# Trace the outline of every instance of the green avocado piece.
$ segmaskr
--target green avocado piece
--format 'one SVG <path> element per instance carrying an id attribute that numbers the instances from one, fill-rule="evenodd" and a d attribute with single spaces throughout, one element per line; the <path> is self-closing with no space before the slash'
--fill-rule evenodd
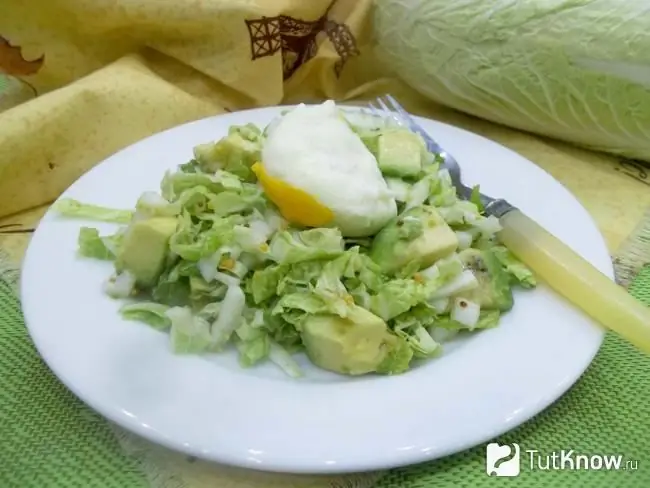
<path id="1" fill-rule="evenodd" d="M 382 133 L 378 138 L 376 155 L 379 167 L 383 174 L 388 176 L 409 177 L 416 177 L 422 169 L 422 157 L 424 146 L 422 139 L 416 134 L 407 130 L 390 130 Z"/>
<path id="2" fill-rule="evenodd" d="M 459 257 L 467 269 L 472 270 L 479 283 L 478 287 L 468 291 L 461 293 L 462 297 L 477 303 L 484 309 L 495 309 L 504 312 L 510 310 L 513 306 L 513 296 L 508 273 L 503 268 L 497 256 L 490 249 L 482 250 L 474 249 L 470 248 L 459 252 Z"/>
<path id="3" fill-rule="evenodd" d="M 146 288 L 155 285 L 163 269 L 169 247 L 169 239 L 175 231 L 177 223 L 176 218 L 170 217 L 156 217 L 144 220 L 135 221 L 126 232 L 124 239 L 116 260 L 116 267 L 117 271 L 128 270 L 135 276 L 137 285 Z"/>
<path id="4" fill-rule="evenodd" d="M 399 340 L 396 336 L 390 333 L 386 323 L 379 317 L 359 306 L 355 306 L 346 319 L 335 315 L 318 314 L 310 316 L 303 322 L 301 336 L 307 355 L 313 363 L 323 369 L 346 375 L 362 375 L 377 371 L 380 366 L 389 353 Z"/>
<path id="5" fill-rule="evenodd" d="M 431 266 L 436 261 L 456 251 L 458 244 L 458 239 L 455 233 L 444 220 L 435 208 L 428 206 L 419 206 L 408 210 L 391 221 L 374 237 L 370 252 L 370 256 L 381 268 L 386 273 L 392 273 L 402 268 L 413 261 L 417 261 L 421 269 Z M 413 218 L 422 223 L 422 232 L 415 236 L 409 236 L 404 230 Z"/>
<path id="6" fill-rule="evenodd" d="M 261 156 L 260 150 L 261 146 L 258 143 L 245 138 L 239 132 L 231 132 L 225 137 L 219 140 L 215 143 L 200 144 L 194 148 L 194 156 L 202 170 L 206 172 L 214 172 L 221 169 L 231 172 L 246 181 L 254 181 L 255 177 L 250 169 L 252 165 L 260 160 Z"/>

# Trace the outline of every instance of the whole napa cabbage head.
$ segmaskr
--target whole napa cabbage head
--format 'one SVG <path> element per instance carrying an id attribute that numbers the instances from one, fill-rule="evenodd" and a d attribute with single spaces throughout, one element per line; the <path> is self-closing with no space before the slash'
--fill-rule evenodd
<path id="1" fill-rule="evenodd" d="M 374 19 L 377 53 L 404 81 L 423 94 L 445 105 L 485 119 L 596 149 L 643 160 L 650 160 L 650 11 L 647 0 L 453 0 L 376 0 Z"/>

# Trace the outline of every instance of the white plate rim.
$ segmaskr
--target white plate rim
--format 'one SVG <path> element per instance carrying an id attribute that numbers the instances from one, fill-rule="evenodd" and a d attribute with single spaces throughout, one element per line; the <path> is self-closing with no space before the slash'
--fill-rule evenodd
<path id="1" fill-rule="evenodd" d="M 412 464 L 446 456 L 490 440 L 534 417 L 566 392 L 578 379 L 587 368 L 598 351 L 604 335 L 603 331 L 594 329 L 591 342 L 581 353 L 581 365 L 566 375 L 564 379 L 535 406 L 528 407 L 525 412 L 517 414 L 509 423 L 489 429 L 483 429 L 482 435 L 420 452 L 400 454 L 394 451 L 390 459 L 386 456 L 361 456 L 354 460 L 337 460 L 333 465 L 322 461 L 294 462 L 281 455 L 259 462 L 246 461 L 241 455 L 229 455 L 226 451 L 206 453 L 191 446 L 185 446 L 154 431 L 143 428 L 141 422 L 107 408 L 96 401 L 70 381 L 65 373 L 58 368 L 54 352 L 45 348 L 38 330 L 34 326 L 34 305 L 30 297 L 29 287 L 36 275 L 32 263 L 35 259 L 33 242 L 37 241 L 52 212 L 48 212 L 43 222 L 35 232 L 25 257 L 21 287 L 21 297 L 25 305 L 25 316 L 31 336 L 38 350 L 48 365 L 65 385 L 78 397 L 106 418 L 144 437 L 173 449 L 210 460 L 248 468 L 297 473 L 321 473 L 366 471 Z M 258 113 L 283 110 L 291 106 L 283 106 L 249 110 L 202 119 L 168 129 L 147 138 L 114 154 L 108 160 L 117 159 L 132 147 L 153 139 L 162 137 L 180 128 L 217 119 L 226 119 L 235 115 L 244 117 Z M 417 119 L 426 125 L 432 123 L 450 128 L 467 137 L 480 139 L 488 145 L 498 145 L 488 139 L 460 128 L 422 118 Z M 607 263 L 602 259 L 596 264 L 612 279 L 614 271 L 605 245 L 599 232 L 599 254 L 607 253 Z M 66 196 L 88 176 L 101 167 L 100 163 L 77 180 L 61 197 Z M 593 220 L 572 195 L 571 197 L 583 212 L 588 224 L 598 232 Z M 499 150 L 508 152 L 522 160 L 521 156 L 500 145 Z M 535 171 L 552 179 L 550 175 L 535 165 Z M 560 183 L 553 179 L 557 186 L 568 192 Z M 345 109 L 352 108 L 346 104 Z"/>

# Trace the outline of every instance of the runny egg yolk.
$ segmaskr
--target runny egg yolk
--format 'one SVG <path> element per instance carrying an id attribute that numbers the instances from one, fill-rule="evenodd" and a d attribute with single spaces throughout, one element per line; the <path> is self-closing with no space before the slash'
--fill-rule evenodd
<path id="1" fill-rule="evenodd" d="M 279 208 L 280 212 L 285 219 L 292 223 L 308 227 L 319 227 L 324 226 L 332 222 L 334 218 L 334 213 L 327 207 L 323 205 L 310 194 L 268 174 L 260 163 L 255 163 L 251 168 L 265 192 L 268 198 Z"/>

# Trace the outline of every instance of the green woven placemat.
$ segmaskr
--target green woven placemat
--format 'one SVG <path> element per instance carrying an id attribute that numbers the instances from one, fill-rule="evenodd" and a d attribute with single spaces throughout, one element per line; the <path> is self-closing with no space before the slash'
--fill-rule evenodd
<path id="1" fill-rule="evenodd" d="M 479 488 L 513 483 L 517 486 L 540 488 L 606 487 L 610 488 L 650 488 L 650 360 L 614 336 L 608 335 L 594 363 L 573 389 L 542 414 L 498 441 L 519 443 L 522 451 L 522 473 L 516 478 L 490 478 L 485 473 L 485 450 L 483 446 L 435 462 L 388 472 L 374 488 Z M 0 256 L 0 488 L 137 488 L 150 486 L 151 476 L 148 480 L 137 460 L 123 455 L 108 424 L 85 406 L 55 379 L 38 355 L 27 334 L 13 285 L 18 277 L 15 271 L 2 271 L 2 256 Z M 637 461 L 624 471 L 530 471 L 527 462 L 527 449 L 535 449 L 544 454 L 572 449 L 581 455 L 620 454 L 626 460 Z M 633 282 L 630 292 L 650 305 L 650 267 L 645 267 Z M 174 481 L 173 476 L 166 479 L 164 486 L 175 487 L 191 485 Z M 359 483 L 351 480 L 340 486 L 355 488 Z M 222 487 L 217 483 L 203 486 Z"/>
<path id="2" fill-rule="evenodd" d="M 37 353 L 27 333 L 18 301 L 11 282 L 17 277 L 7 272 L 0 274 L 0 488 L 45 488 L 52 487 L 81 488 L 134 488 L 147 486 L 145 479 L 134 461 L 124 456 L 120 451 L 112 431 L 104 420 L 87 408 L 52 375 Z"/>

